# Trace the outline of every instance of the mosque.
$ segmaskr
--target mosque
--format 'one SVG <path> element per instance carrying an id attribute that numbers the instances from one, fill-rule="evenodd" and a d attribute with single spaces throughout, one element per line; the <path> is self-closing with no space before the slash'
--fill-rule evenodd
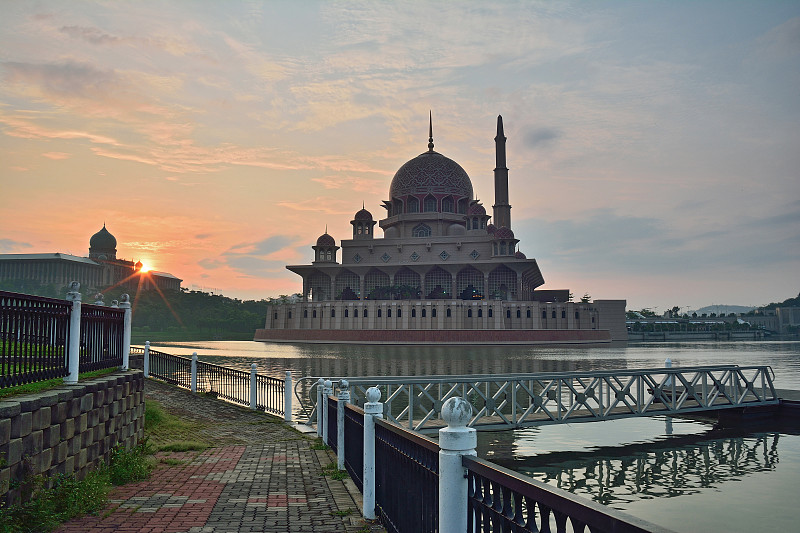
<path id="1" fill-rule="evenodd" d="M 181 280 L 169 273 L 150 270 L 142 272 L 143 264 L 139 261 L 135 262 L 117 258 L 117 239 L 104 226 L 90 238 L 88 258 L 62 253 L 15 254 L 0 254 L 0 281 L 14 281 L 18 282 L 35 281 L 42 285 L 53 285 L 57 287 L 66 287 L 71 281 L 78 281 L 81 285 L 82 291 L 91 295 L 110 287 L 121 287 L 129 291 L 145 290 L 180 290 Z"/>
<path id="2" fill-rule="evenodd" d="M 587 303 L 570 301 L 570 290 L 537 290 L 545 281 L 537 263 L 518 250 L 519 241 L 512 230 L 506 147 L 502 117 L 498 115 L 495 141 L 494 202 L 491 213 L 475 198 L 470 177 L 459 164 L 434 150 L 432 120 L 429 126 L 428 150 L 404 164 L 394 175 L 389 190 L 389 199 L 382 203 L 387 216 L 377 222 L 363 204 L 351 221 L 353 237 L 338 244 L 327 231 L 315 241 L 313 263 L 285 267 L 302 278 L 302 299 L 275 305 L 269 309 L 264 328 L 256 331 L 254 340 L 271 342 L 397 344 L 594 344 L 628 340 L 625 322 L 625 300 L 597 300 Z M 383 230 L 383 239 L 375 235 L 376 224 Z"/>

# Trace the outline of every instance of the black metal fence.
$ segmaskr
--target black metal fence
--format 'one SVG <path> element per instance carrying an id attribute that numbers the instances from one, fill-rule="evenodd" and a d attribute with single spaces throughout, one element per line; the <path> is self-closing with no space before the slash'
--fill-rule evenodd
<path id="1" fill-rule="evenodd" d="M 364 411 L 360 408 L 350 404 L 346 404 L 344 414 L 344 421 L 345 431 L 344 436 L 345 454 L 344 458 L 345 468 L 359 490 L 363 493 L 364 444 Z"/>
<path id="2" fill-rule="evenodd" d="M 149 375 L 151 376 L 186 389 L 191 389 L 191 359 L 156 351 L 151 349 L 149 353 Z M 138 353 L 138 349 L 132 347 L 132 353 Z"/>
<path id="3" fill-rule="evenodd" d="M 285 415 L 286 410 L 285 401 L 285 393 L 286 381 L 276 378 L 263 375 L 257 374 L 256 378 L 257 396 L 257 408 L 275 415 L 281 416 Z"/>
<path id="4" fill-rule="evenodd" d="M 79 372 L 85 372 L 118 366 L 122 366 L 124 339 L 124 309 L 84 304 L 81 307 Z"/>
<path id="5" fill-rule="evenodd" d="M 0 388 L 15 386 L 54 378 L 65 377 L 69 372 L 66 358 L 69 332 L 69 318 L 73 303 L 63 300 L 53 299 L 0 291 Z"/>
<path id="6" fill-rule="evenodd" d="M 334 397 L 328 396 L 325 402 L 327 406 L 327 412 L 325 418 L 328 430 L 327 436 L 329 441 L 325 443 L 336 453 L 338 446 L 338 421 L 337 410 L 338 400 Z"/>
<path id="7" fill-rule="evenodd" d="M 251 398 L 251 373 L 244 371 L 198 361 L 196 368 L 196 391 L 215 395 L 219 398 L 236 404 L 249 407 Z M 172 355 L 150 349 L 149 354 L 149 376 L 159 379 L 186 389 L 191 389 L 191 358 Z M 281 416 L 285 415 L 285 381 L 277 378 L 256 374 L 256 407 L 269 413 Z M 144 354 L 144 350 L 140 348 L 131 348 L 131 354 Z"/>
<path id="8" fill-rule="evenodd" d="M 439 447 L 437 443 L 420 435 L 411 432 L 381 419 L 376 419 L 375 429 L 376 433 L 375 456 L 376 512 L 383 525 L 392 533 L 405 533 L 409 532 L 432 533 L 438 531 L 438 476 L 439 466 L 438 457 Z"/>
<path id="9" fill-rule="evenodd" d="M 590 531 L 594 533 L 625 533 L 668 532 L 668 530 L 618 511 L 532 479 L 477 457 L 464 456 L 461 461 L 468 472 L 468 531 L 497 532 L 551 532 L 558 533 Z"/>

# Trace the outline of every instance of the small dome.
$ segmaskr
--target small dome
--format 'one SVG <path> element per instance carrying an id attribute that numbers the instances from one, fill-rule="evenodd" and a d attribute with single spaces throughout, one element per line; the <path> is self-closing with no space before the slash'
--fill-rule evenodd
<path id="1" fill-rule="evenodd" d="M 488 233 L 490 234 L 494 234 L 495 233 L 497 228 L 496 227 L 494 224 L 488 224 L 487 228 L 486 228 Z"/>
<path id="2" fill-rule="evenodd" d="M 430 194 L 453 195 L 457 201 L 463 198 L 473 199 L 473 190 L 471 181 L 465 170 L 456 162 L 438 153 L 431 150 L 412 159 L 403 165 L 396 173 L 390 185 L 390 198 L 399 198 L 411 195 L 421 196 Z"/>
<path id="3" fill-rule="evenodd" d="M 141 261 L 137 261 L 134 266 L 135 270 L 141 270 L 142 266 L 143 268 L 143 264 Z"/>
<path id="4" fill-rule="evenodd" d="M 525 254 L 523 252 L 519 251 L 517 251 L 514 255 L 515 258 L 520 259 L 527 259 Z"/>
<path id="5" fill-rule="evenodd" d="M 326 233 L 322 235 L 317 239 L 316 246 L 335 246 L 335 241 L 333 237 Z"/>
<path id="6" fill-rule="evenodd" d="M 486 211 L 483 205 L 477 203 L 470 206 L 467 212 L 467 215 L 486 215 Z"/>
<path id="7" fill-rule="evenodd" d="M 98 252 L 103 251 L 116 251 L 117 239 L 106 229 L 105 224 L 102 229 L 90 238 L 90 248 Z"/>
<path id="8" fill-rule="evenodd" d="M 498 228 L 494 233 L 494 239 L 501 240 L 515 239 L 514 234 L 512 230 L 504 226 Z"/>
<path id="9" fill-rule="evenodd" d="M 357 212 L 354 216 L 354 220 L 357 221 L 373 221 L 373 219 L 372 214 L 368 211 L 363 208 Z"/>

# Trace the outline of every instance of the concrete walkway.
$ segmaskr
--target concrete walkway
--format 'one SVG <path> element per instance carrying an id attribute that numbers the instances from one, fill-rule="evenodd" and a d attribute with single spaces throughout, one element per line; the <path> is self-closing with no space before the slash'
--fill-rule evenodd
<path id="1" fill-rule="evenodd" d="M 264 414 L 237 407 L 222 401 L 198 395 L 149 379 L 145 387 L 146 399 L 158 401 L 168 411 L 191 423 L 195 439 L 212 443 L 213 447 L 201 452 L 158 452 L 159 463 L 148 480 L 116 488 L 111 492 L 109 505 L 96 516 L 88 516 L 64 524 L 58 531 L 62 533 L 83 532 L 153 532 L 221 533 L 228 532 L 345 532 L 362 533 L 384 531 L 379 525 L 364 523 L 360 513 L 360 495 L 350 479 L 338 481 L 322 475 L 323 467 L 336 460 L 329 451 L 312 449 L 313 440 Z"/>

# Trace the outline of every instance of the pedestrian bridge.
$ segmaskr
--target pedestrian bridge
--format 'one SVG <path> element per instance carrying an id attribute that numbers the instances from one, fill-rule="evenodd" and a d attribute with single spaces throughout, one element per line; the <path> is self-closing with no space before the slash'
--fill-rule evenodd
<path id="1" fill-rule="evenodd" d="M 301 378 L 295 385 L 295 393 L 310 422 L 316 419 L 317 390 L 325 379 L 330 379 L 334 392 L 348 386 L 352 403 L 363 407 L 366 390 L 374 385 L 380 389 L 384 407 L 384 418 L 419 433 L 434 433 L 446 425 L 440 415 L 442 404 L 449 398 L 460 396 L 473 404 L 473 415 L 468 425 L 479 430 L 514 429 L 549 424 L 589 422 L 644 416 L 675 415 L 756 406 L 775 405 L 779 403 L 773 383 L 774 374 L 770 366 L 716 365 L 712 366 L 611 370 L 550 373 L 494 375 L 398 376 L 393 377 L 381 376 L 361 377 L 353 376 Z"/>

